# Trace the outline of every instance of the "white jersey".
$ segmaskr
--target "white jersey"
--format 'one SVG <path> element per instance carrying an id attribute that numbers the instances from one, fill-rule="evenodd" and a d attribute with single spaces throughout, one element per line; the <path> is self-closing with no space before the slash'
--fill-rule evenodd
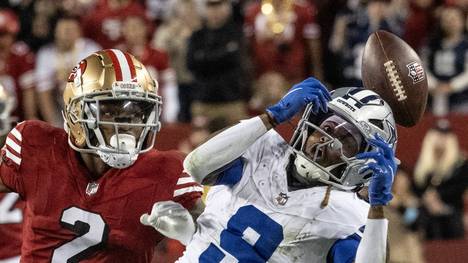
<path id="1" fill-rule="evenodd" d="M 319 207 L 325 195 L 327 186 L 315 187 L 293 191 L 288 191 L 286 171 L 290 154 L 288 145 L 279 134 L 272 130 L 259 139 L 243 154 L 244 164 L 240 181 L 233 186 L 213 186 L 208 194 L 206 209 L 197 221 L 197 230 L 183 255 L 178 262 L 223 262 L 273 262 L 284 263 L 293 262 L 324 263 L 330 248 L 337 239 L 344 238 L 356 232 L 366 221 L 369 205 L 357 197 L 355 193 L 332 189 L 328 205 L 324 208 Z"/>

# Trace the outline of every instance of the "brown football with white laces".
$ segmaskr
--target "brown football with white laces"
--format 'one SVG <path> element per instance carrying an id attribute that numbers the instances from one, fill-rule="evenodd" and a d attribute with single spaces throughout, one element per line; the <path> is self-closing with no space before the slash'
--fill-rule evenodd
<path id="1" fill-rule="evenodd" d="M 428 92 L 427 77 L 419 56 L 408 44 L 394 34 L 381 30 L 373 33 L 368 39 L 365 46 L 362 61 L 362 76 L 364 87 L 374 91 L 380 95 L 391 107 L 397 124 L 407 127 L 413 126 L 417 124 L 423 115 L 426 105 Z"/>

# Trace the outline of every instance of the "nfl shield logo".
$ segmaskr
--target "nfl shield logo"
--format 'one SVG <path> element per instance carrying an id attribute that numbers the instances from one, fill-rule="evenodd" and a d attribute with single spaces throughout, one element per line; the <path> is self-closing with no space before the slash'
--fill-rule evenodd
<path id="1" fill-rule="evenodd" d="M 409 71 L 408 74 L 408 76 L 412 78 L 413 82 L 413 84 L 415 84 L 424 80 L 425 78 L 424 70 L 422 66 L 418 63 L 417 62 L 413 62 L 407 65 L 406 65 Z"/>
<path id="2" fill-rule="evenodd" d="M 276 197 L 277 204 L 284 206 L 287 202 L 289 198 L 290 197 L 286 194 L 281 192 L 278 197 Z"/>
<path id="3" fill-rule="evenodd" d="M 86 194 L 89 196 L 93 195 L 98 191 L 99 185 L 99 184 L 95 182 L 92 182 L 88 183 L 88 184 L 86 188 Z"/>

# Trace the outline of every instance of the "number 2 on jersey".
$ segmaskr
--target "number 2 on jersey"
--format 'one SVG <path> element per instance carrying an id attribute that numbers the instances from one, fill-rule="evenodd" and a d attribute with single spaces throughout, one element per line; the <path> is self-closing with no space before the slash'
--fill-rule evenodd
<path id="1" fill-rule="evenodd" d="M 267 262 L 283 239 L 283 231 L 282 226 L 273 220 L 254 206 L 250 205 L 239 208 L 228 222 L 227 228 L 221 232 L 220 239 L 220 247 L 237 259 L 239 263 L 249 262 L 250 263 L 263 263 Z M 211 244 L 200 256 L 199 263 L 216 263 L 221 262 L 225 256 L 224 252 L 213 244 Z"/>
<path id="2" fill-rule="evenodd" d="M 63 210 L 60 222 L 62 226 L 75 232 L 78 236 L 70 241 L 65 243 L 56 249 L 54 251 L 52 258 L 51 263 L 74 262 L 78 262 L 94 252 L 95 251 L 105 245 L 109 232 L 109 228 L 102 217 L 98 214 L 75 207 L 71 207 Z"/>

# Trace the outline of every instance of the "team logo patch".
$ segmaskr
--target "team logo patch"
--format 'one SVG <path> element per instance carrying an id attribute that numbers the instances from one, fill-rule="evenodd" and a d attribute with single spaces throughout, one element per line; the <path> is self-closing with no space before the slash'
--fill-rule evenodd
<path id="1" fill-rule="evenodd" d="M 280 205 L 284 206 L 287 202 L 289 198 L 290 197 L 286 194 L 281 192 L 276 199 L 277 204 Z"/>
<path id="2" fill-rule="evenodd" d="M 425 79 L 425 75 L 423 67 L 419 63 L 415 62 L 413 62 L 405 66 L 408 68 L 408 76 L 412 78 L 414 84 L 418 83 L 424 80 Z"/>

